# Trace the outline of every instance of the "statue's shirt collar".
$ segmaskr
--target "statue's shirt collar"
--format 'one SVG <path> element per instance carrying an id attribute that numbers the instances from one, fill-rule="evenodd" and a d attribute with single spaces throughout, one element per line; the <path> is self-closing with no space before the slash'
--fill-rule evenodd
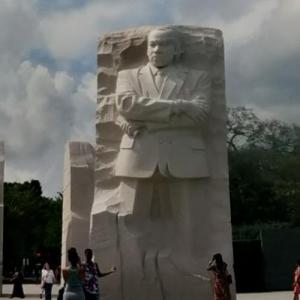
<path id="1" fill-rule="evenodd" d="M 155 77 L 159 72 L 162 75 L 167 75 L 172 73 L 176 69 L 174 65 L 170 65 L 166 67 L 162 68 L 157 68 L 151 64 L 149 63 L 148 62 L 148 66 L 153 77 Z"/>

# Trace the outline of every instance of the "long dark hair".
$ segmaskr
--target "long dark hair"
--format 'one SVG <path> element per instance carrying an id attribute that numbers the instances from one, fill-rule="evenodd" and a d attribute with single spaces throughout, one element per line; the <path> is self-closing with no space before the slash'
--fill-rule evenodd
<path id="1" fill-rule="evenodd" d="M 217 253 L 213 255 L 213 261 L 214 259 L 216 263 L 216 267 L 220 270 L 223 268 L 224 264 L 224 262 L 221 254 L 219 253 Z"/>
<path id="2" fill-rule="evenodd" d="M 68 250 L 68 259 L 71 264 L 71 266 L 75 267 L 80 261 L 80 259 L 77 252 L 76 248 L 73 247 Z"/>

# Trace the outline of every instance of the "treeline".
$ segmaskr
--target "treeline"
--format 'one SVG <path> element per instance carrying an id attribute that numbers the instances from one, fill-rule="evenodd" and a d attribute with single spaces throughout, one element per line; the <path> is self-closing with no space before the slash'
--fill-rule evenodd
<path id="1" fill-rule="evenodd" d="M 300 127 L 275 120 L 261 120 L 252 110 L 242 107 L 236 107 L 228 110 L 228 145 L 230 180 L 230 187 L 232 222 L 234 230 L 234 238 L 255 238 L 261 228 L 272 227 L 285 227 L 300 226 Z M 29 263 L 28 270 L 32 270 L 48 259 L 54 266 L 60 264 L 62 209 L 62 194 L 53 199 L 42 196 L 42 190 L 39 181 L 33 180 L 25 183 L 4 183 L 4 201 L 5 205 L 4 216 L 4 274 L 8 274 L 15 266 L 24 263 Z"/>
<path id="2" fill-rule="evenodd" d="M 277 120 L 262 120 L 250 109 L 242 107 L 228 109 L 228 144 L 230 179 L 230 187 L 232 222 L 234 229 L 234 238 L 255 238 L 261 228 L 287 227 L 300 226 L 300 126 L 285 123 Z"/>
<path id="3" fill-rule="evenodd" d="M 42 188 L 38 180 L 33 180 L 29 182 L 19 183 L 4 183 L 4 230 L 3 253 L 3 273 L 6 277 L 16 267 L 25 266 L 25 275 L 30 276 L 38 276 L 38 272 L 44 262 L 49 261 L 54 267 L 60 264 L 61 238 L 62 206 L 62 195 L 60 194 L 55 198 L 42 197 Z"/>

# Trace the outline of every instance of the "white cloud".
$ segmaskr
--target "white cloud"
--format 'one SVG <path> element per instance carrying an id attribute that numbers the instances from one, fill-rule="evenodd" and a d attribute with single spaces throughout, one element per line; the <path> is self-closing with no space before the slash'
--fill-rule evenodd
<path id="1" fill-rule="evenodd" d="M 255 107 L 259 111 L 263 111 L 265 115 L 271 115 L 277 119 L 300 124 L 297 115 L 299 111 L 299 98 L 300 88 L 298 83 L 300 79 L 299 71 L 300 65 L 300 42 L 298 29 L 300 26 L 300 2 L 296 0 L 282 1 L 277 1 L 277 5 L 270 10 L 268 17 L 264 19 L 257 31 L 252 34 L 251 38 L 233 48 L 229 49 L 226 53 L 227 75 L 227 93 L 229 102 L 235 105 L 239 104 Z"/>
<path id="2" fill-rule="evenodd" d="M 245 43 L 249 44 L 254 37 L 262 30 L 264 24 L 270 17 L 278 5 L 278 0 L 264 0 L 256 3 L 251 9 L 251 10 L 235 19 L 228 22 L 225 20 L 213 18 L 209 19 L 207 22 L 210 26 L 222 29 L 226 43 L 226 45 L 230 48 L 234 46 L 238 46 Z"/>
<path id="3" fill-rule="evenodd" d="M 0 5 L 0 45 L 0 54 L 1 64 L 16 64 L 20 58 L 26 54 L 37 41 L 37 34 L 36 30 L 37 16 L 35 8 L 36 0 L 21 1 L 15 0 L 1 0 Z"/>
<path id="4" fill-rule="evenodd" d="M 88 99 L 93 102 L 96 103 L 97 97 L 97 86 L 96 88 L 97 82 L 96 75 L 93 73 L 87 73 L 82 77 L 81 84 L 78 88 L 78 92 L 87 96 L 88 96 Z"/>
<path id="5" fill-rule="evenodd" d="M 43 19 L 40 24 L 41 31 L 44 37 L 46 46 L 54 57 L 58 59 L 72 59 L 77 58 L 87 53 L 95 55 L 97 44 L 97 40 L 100 34 L 119 28 L 119 26 L 129 20 L 130 16 L 132 17 L 131 22 L 136 19 L 134 14 L 145 13 L 139 9 L 142 7 L 138 0 L 132 0 L 130 1 L 90 1 L 83 7 L 79 9 L 77 8 L 61 12 L 55 12 Z M 147 4 L 141 4 L 145 7 Z"/>
<path id="6" fill-rule="evenodd" d="M 62 181 L 64 146 L 68 140 L 80 138 L 93 141 L 93 121 L 95 105 L 91 100 L 94 74 L 91 73 L 76 75 L 76 81 L 73 75 L 61 69 L 49 71 L 47 67 L 40 64 L 35 65 L 27 58 L 31 50 L 42 45 L 42 38 L 39 25 L 42 17 L 38 15 L 36 7 L 37 1 L 28 1 L 9 0 L 0 2 L 0 26 L 5 29 L 0 31 L 0 140 L 5 140 L 6 156 L 6 166 L 5 177 L 7 181 L 39 179 L 46 193 L 52 195 L 62 190 Z"/>
<path id="7" fill-rule="evenodd" d="M 62 95 L 66 95 L 71 94 L 75 87 L 75 82 L 73 78 L 71 76 L 64 72 L 57 72 L 55 75 L 54 81 L 55 89 Z"/>
<path id="8" fill-rule="evenodd" d="M 140 25 L 168 23 L 218 27 L 223 31 L 226 45 L 227 97 L 230 104 L 253 106 L 260 115 L 273 117 L 287 121 L 298 122 L 299 102 L 297 96 L 300 92 L 298 71 L 300 67 L 300 42 L 298 30 L 300 26 L 300 2 L 296 0 L 256 0 L 244 2 L 239 0 L 218 1 L 174 0 L 170 6 L 168 1 L 154 0 L 147 1 L 131 0 L 89 0 L 72 8 L 68 0 L 55 11 L 55 6 L 51 6 L 51 11 L 39 11 L 38 0 L 0 0 L 0 139 L 6 142 L 6 180 L 27 180 L 35 178 L 40 180 L 46 193 L 53 195 L 62 188 L 62 170 L 65 141 L 72 139 L 94 142 L 94 129 L 96 90 L 96 77 L 92 70 L 76 70 L 76 74 L 71 72 L 70 61 L 79 63 L 92 57 L 96 59 L 96 46 L 98 37 L 103 33 Z M 41 58 L 38 63 L 33 63 L 29 54 L 35 49 L 48 54 L 54 63 L 49 69 Z"/>
<path id="9" fill-rule="evenodd" d="M 300 51 L 300 39 L 298 38 L 300 25 L 300 2 L 296 0 L 290 0 L 288 1 L 281 1 L 273 12 L 272 17 L 267 19 L 260 31 L 256 35 L 248 46 L 241 50 L 245 51 L 245 55 L 248 58 L 244 60 L 242 66 L 248 70 L 249 75 L 253 75 L 260 71 L 267 72 L 276 65 L 281 64 L 282 61 L 288 60 L 295 55 L 299 55 Z"/>
<path id="10" fill-rule="evenodd" d="M 300 104 L 292 105 L 294 106 L 286 105 L 274 105 L 271 110 L 267 107 L 262 107 L 258 105 L 254 104 L 250 106 L 248 106 L 252 108 L 259 118 L 264 119 L 272 120 L 273 119 L 282 121 L 291 124 L 298 124 L 299 126 L 299 118 Z"/>
<path id="11" fill-rule="evenodd" d="M 94 105 L 90 100 L 83 87 L 87 87 L 87 78 L 92 75 L 85 75 L 82 84 L 75 88 L 73 79 L 70 74 L 59 72 L 52 74 L 42 65 L 33 66 L 29 61 L 25 61 L 15 70 L 13 79 L 16 83 L 16 88 L 2 95 L 5 100 L 1 102 L 0 123 L 0 138 L 5 141 L 8 164 L 7 178 L 13 180 L 29 174 L 40 179 L 47 192 L 55 193 L 55 190 L 48 189 L 61 187 L 64 146 L 69 139 L 85 138 L 91 138 L 93 130 L 91 113 L 94 109 Z"/>

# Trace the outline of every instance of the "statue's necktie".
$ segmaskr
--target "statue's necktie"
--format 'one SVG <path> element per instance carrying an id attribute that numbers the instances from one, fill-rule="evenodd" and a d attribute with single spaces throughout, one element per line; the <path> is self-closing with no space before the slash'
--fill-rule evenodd
<path id="1" fill-rule="evenodd" d="M 163 72 L 159 71 L 156 74 L 155 79 L 155 83 L 158 90 L 160 90 L 165 78 L 165 76 Z"/>

